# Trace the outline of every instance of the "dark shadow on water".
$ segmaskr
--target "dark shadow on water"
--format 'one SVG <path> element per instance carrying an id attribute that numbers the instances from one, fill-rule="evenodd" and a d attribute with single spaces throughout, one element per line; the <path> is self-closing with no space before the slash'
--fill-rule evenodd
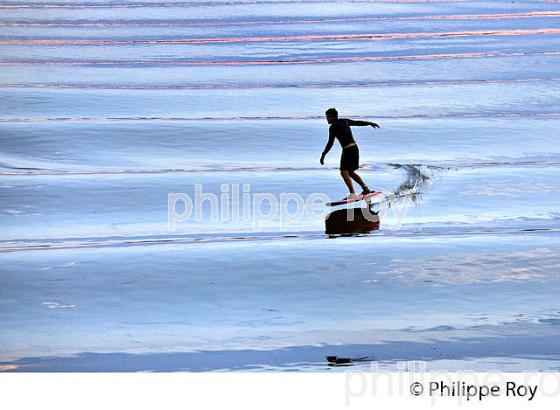
<path id="1" fill-rule="evenodd" d="M 548 368 L 558 367 L 560 338 L 559 334 L 546 336 L 498 337 L 475 337 L 450 340 L 414 341 L 391 341 L 380 344 L 365 344 L 302 346 L 267 350 L 223 350 L 191 352 L 134 354 L 130 353 L 97 353 L 85 352 L 70 356 L 36 358 L 32 357 L 1 363 L 3 367 L 14 365 L 18 367 L 9 371 L 32 372 L 128 372 L 145 371 L 164 372 L 183 371 L 246 370 L 272 369 L 276 371 L 296 371 L 302 368 L 312 369 L 318 371 L 328 370 L 333 360 L 348 358 L 351 362 L 376 360 L 381 364 L 394 364 L 400 361 L 427 361 L 427 371 L 430 371 L 430 360 L 459 360 L 465 371 L 472 369 L 472 360 L 491 357 L 509 359 L 514 362 L 518 359 L 540 359 L 548 362 Z M 532 371 L 544 370 L 539 368 L 529 368 L 523 370 Z M 493 370 L 501 370 L 498 362 Z"/>
<path id="2" fill-rule="evenodd" d="M 376 212 L 368 207 L 358 207 L 354 208 L 342 209 L 331 212 L 325 219 L 325 233 L 329 235 L 362 234 L 371 232 L 371 231 L 380 229 L 380 219 Z"/>

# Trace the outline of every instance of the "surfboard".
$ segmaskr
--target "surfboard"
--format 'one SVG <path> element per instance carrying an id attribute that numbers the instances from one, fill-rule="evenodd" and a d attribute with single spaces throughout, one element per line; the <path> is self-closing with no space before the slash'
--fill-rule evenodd
<path id="1" fill-rule="evenodd" d="M 325 205 L 330 206 L 334 206 L 352 203 L 357 202 L 364 200 L 368 200 L 374 197 L 374 196 L 381 195 L 381 192 L 375 191 L 368 194 L 364 195 L 361 194 L 352 199 L 342 200 L 338 201 L 330 202 Z"/>

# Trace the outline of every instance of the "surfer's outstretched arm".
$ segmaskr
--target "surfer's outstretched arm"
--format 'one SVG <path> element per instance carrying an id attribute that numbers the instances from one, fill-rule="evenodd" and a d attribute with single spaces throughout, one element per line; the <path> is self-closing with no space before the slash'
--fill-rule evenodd
<path id="1" fill-rule="evenodd" d="M 366 121 L 354 120 L 348 119 L 348 124 L 351 126 L 371 126 L 375 128 L 379 128 L 379 125 L 375 123 Z"/>
<path id="2" fill-rule="evenodd" d="M 333 133 L 329 132 L 329 138 L 324 150 L 321 156 L 320 161 L 321 165 L 324 165 L 324 159 L 325 157 L 332 147 L 335 139 L 335 135 Z"/>

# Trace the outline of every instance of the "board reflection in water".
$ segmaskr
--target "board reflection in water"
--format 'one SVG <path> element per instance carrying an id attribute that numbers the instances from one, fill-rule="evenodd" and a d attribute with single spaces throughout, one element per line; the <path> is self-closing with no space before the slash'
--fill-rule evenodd
<path id="1" fill-rule="evenodd" d="M 367 233 L 380 228 L 380 219 L 377 212 L 375 212 L 369 207 L 356 207 L 354 208 L 346 208 L 334 211 L 327 215 L 325 222 L 325 233 L 330 235 L 337 234 L 350 234 Z"/>

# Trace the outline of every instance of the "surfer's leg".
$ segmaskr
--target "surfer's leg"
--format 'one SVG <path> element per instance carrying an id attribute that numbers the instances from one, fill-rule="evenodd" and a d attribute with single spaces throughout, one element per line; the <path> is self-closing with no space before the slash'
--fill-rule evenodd
<path id="1" fill-rule="evenodd" d="M 352 170 L 350 171 L 349 172 L 349 176 L 361 186 L 362 190 L 361 194 L 364 195 L 371 193 L 371 191 L 367 185 L 365 183 L 358 174 L 354 173 L 356 172 Z"/>
<path id="2" fill-rule="evenodd" d="M 366 185 L 359 175 L 352 170 L 353 171 L 348 171 L 350 177 L 360 185 L 362 189 L 366 189 L 367 187 Z"/>
<path id="3" fill-rule="evenodd" d="M 341 170 L 340 172 L 342 177 L 348 188 L 350 192 L 350 193 L 354 194 L 355 193 L 351 177 L 350 178 L 349 171 L 347 170 Z"/>

